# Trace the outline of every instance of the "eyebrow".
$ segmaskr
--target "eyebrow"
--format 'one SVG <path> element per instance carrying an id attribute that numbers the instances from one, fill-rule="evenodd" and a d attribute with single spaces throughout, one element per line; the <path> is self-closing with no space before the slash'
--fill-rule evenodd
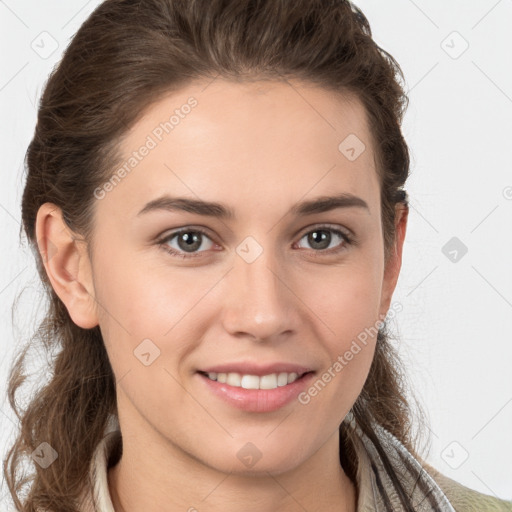
<path id="1" fill-rule="evenodd" d="M 236 216 L 234 210 L 221 203 L 165 195 L 147 203 L 137 215 L 138 216 L 151 212 L 160 210 L 169 211 L 182 211 L 227 220 L 233 220 Z M 368 204 L 361 198 L 349 193 L 344 193 L 334 196 L 322 196 L 311 200 L 299 202 L 292 206 L 289 213 L 300 217 L 329 211 L 340 208 L 344 208 L 355 207 L 365 209 L 369 212 Z"/>

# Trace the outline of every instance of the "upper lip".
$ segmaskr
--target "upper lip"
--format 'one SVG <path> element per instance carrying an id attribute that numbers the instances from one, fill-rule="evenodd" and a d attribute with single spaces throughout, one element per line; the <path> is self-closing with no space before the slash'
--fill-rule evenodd
<path id="1" fill-rule="evenodd" d="M 305 366 L 292 363 L 281 362 L 277 362 L 263 365 L 251 362 L 232 362 L 208 367 L 198 370 L 207 373 L 238 373 L 244 375 L 250 375 L 261 376 L 276 373 L 297 373 L 299 376 L 306 373 L 313 371 L 311 368 Z"/>

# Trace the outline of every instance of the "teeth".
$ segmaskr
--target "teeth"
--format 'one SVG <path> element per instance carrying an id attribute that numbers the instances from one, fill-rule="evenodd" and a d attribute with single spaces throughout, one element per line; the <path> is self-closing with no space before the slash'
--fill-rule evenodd
<path id="1" fill-rule="evenodd" d="M 240 386 L 245 389 L 259 389 L 260 385 L 260 378 L 256 376 L 250 375 L 243 375 L 239 381 L 240 382 Z M 228 374 L 231 375 L 235 375 L 239 376 L 236 374 Z M 229 385 L 229 380 L 228 383 Z"/>
<path id="2" fill-rule="evenodd" d="M 287 375 L 287 382 L 288 384 L 293 382 L 298 379 L 298 374 L 294 372 Z"/>
<path id="3" fill-rule="evenodd" d="M 277 384 L 278 386 L 282 386 L 287 385 L 288 381 L 288 374 L 286 373 L 280 373 L 277 378 Z"/>
<path id="4" fill-rule="evenodd" d="M 244 375 L 237 373 L 223 373 L 211 372 L 207 374 L 210 379 L 236 387 L 241 387 L 245 389 L 275 389 L 292 383 L 299 378 L 298 374 L 294 372 L 290 373 L 283 372 L 278 374 L 275 373 L 259 377 L 254 375 Z"/>
<path id="5" fill-rule="evenodd" d="M 231 386 L 238 387 L 242 386 L 241 385 L 241 375 L 237 373 L 228 373 L 227 376 L 226 383 Z"/>
<path id="6" fill-rule="evenodd" d="M 279 377 L 275 374 L 266 375 L 255 379 L 256 385 L 251 389 L 275 389 L 279 384 Z M 287 379 L 285 379 L 285 380 L 287 384 Z M 281 375 L 286 375 L 285 373 Z"/>

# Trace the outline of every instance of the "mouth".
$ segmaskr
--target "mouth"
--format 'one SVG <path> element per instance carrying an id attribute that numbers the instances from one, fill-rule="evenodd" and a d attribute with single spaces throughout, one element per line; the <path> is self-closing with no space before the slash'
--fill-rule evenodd
<path id="1" fill-rule="evenodd" d="M 283 372 L 258 375 L 233 372 L 215 372 L 197 371 L 196 374 L 202 383 L 201 393 L 206 393 L 208 397 L 220 399 L 223 403 L 246 412 L 269 413 L 295 403 L 299 404 L 297 397 L 311 384 L 315 371 Z"/>

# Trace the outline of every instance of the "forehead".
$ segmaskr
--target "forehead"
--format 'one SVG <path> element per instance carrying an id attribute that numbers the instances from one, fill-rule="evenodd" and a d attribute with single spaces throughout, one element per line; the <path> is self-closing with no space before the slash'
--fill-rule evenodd
<path id="1" fill-rule="evenodd" d="M 371 204 L 378 196 L 378 184 L 373 150 L 365 109 L 354 95 L 339 95 L 319 87 L 296 81 L 238 83 L 217 79 L 212 82 L 197 81 L 178 91 L 167 94 L 151 105 L 127 134 L 121 144 L 122 162 L 113 172 L 123 168 L 122 176 L 109 191 L 102 207 L 110 206 L 133 216 L 147 202 L 165 193 L 207 200 L 219 200 L 230 204 L 241 214 L 254 215 L 254 208 L 270 207 L 278 197 L 280 202 L 291 204 L 302 198 L 341 192 L 363 196 Z"/>

